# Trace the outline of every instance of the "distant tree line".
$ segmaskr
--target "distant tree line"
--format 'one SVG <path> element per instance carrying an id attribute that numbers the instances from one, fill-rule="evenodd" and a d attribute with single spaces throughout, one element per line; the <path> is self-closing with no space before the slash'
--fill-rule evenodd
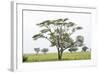
<path id="1" fill-rule="evenodd" d="M 37 56 L 40 51 L 44 53 L 45 54 L 50 50 L 47 48 L 39 49 L 41 48 L 34 48 L 34 50 L 36 53 Z"/>
<path id="2" fill-rule="evenodd" d="M 45 54 L 50 50 L 47 48 L 39 49 L 41 48 L 34 48 L 34 50 L 36 53 L 37 56 L 40 51 Z M 73 52 L 75 52 L 79 49 L 75 47 L 71 47 L 71 48 L 67 50 L 72 53 Z M 83 46 L 82 49 L 83 53 L 84 52 L 88 51 L 86 50 L 89 49 L 87 46 Z"/>
<path id="3" fill-rule="evenodd" d="M 78 49 L 79 48 L 71 47 L 73 48 L 69 48 L 68 51 L 72 53 L 72 52 L 76 52 Z M 81 51 L 86 52 L 88 50 L 86 49 L 90 49 L 86 46 L 83 46 Z"/>

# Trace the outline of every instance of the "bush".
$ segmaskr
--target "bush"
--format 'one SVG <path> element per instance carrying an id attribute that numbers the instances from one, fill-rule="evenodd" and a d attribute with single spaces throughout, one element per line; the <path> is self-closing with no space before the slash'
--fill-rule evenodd
<path id="1" fill-rule="evenodd" d="M 34 48 L 34 50 L 36 53 L 37 55 L 40 51 L 40 48 Z"/>
<path id="2" fill-rule="evenodd" d="M 49 51 L 48 48 L 44 48 L 40 51 L 43 52 L 45 54 Z"/>
<path id="3" fill-rule="evenodd" d="M 86 46 L 82 47 L 82 51 L 86 52 L 88 48 L 89 47 Z"/>
<path id="4" fill-rule="evenodd" d="M 70 52 L 75 52 L 79 49 L 77 48 L 71 48 L 67 50 Z"/>
<path id="5" fill-rule="evenodd" d="M 25 56 L 23 56 L 23 62 L 27 61 L 28 58 Z"/>

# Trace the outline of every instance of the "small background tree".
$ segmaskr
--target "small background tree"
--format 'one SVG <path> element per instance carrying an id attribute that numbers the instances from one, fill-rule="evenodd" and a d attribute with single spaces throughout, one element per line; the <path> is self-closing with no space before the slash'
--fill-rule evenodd
<path id="1" fill-rule="evenodd" d="M 40 48 L 34 48 L 34 50 L 36 53 L 37 56 L 40 51 Z"/>
<path id="2" fill-rule="evenodd" d="M 44 48 L 40 51 L 43 52 L 45 54 L 49 51 L 48 48 Z"/>
<path id="3" fill-rule="evenodd" d="M 77 48 L 73 47 L 67 50 L 72 53 L 73 52 L 75 52 L 79 49 Z"/>
<path id="4" fill-rule="evenodd" d="M 86 52 L 88 48 L 89 47 L 86 46 L 82 47 L 82 51 Z"/>

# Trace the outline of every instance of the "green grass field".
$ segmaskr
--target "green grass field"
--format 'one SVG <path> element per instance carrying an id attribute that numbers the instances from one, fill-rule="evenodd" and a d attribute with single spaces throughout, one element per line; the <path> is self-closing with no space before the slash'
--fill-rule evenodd
<path id="1" fill-rule="evenodd" d="M 23 62 L 35 62 L 48 61 L 58 61 L 58 58 L 57 53 L 49 53 L 45 54 L 37 54 L 39 55 L 33 54 L 24 54 L 23 57 Z M 75 52 L 71 53 L 65 52 L 64 54 L 63 52 L 62 60 L 84 60 L 91 59 L 91 53 L 89 52 Z"/>

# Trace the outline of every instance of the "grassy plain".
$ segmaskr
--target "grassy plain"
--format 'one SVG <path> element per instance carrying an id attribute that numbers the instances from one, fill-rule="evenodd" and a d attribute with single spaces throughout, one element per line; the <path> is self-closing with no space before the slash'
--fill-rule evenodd
<path id="1" fill-rule="evenodd" d="M 57 53 L 51 53 L 43 54 L 41 53 L 37 55 L 35 54 L 24 54 L 23 57 L 23 62 L 35 62 L 48 61 L 58 61 L 58 57 Z M 89 52 L 72 52 L 74 53 L 65 52 L 64 54 L 63 52 L 62 60 L 84 60 L 91 59 L 91 53 Z"/>

